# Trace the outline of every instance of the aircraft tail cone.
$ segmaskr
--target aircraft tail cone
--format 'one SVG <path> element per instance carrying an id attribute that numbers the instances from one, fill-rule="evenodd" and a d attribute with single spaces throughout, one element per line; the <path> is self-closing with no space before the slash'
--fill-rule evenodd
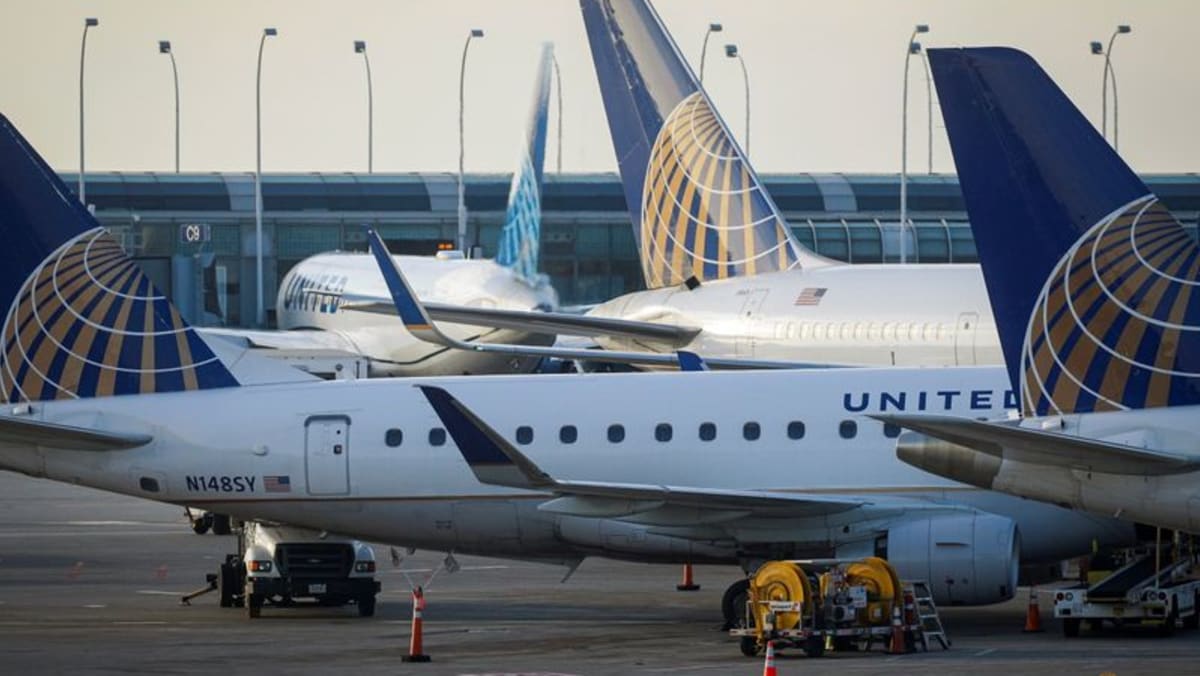
<path id="1" fill-rule="evenodd" d="M 682 582 L 675 587 L 679 591 L 695 591 L 700 589 L 700 585 L 696 584 L 693 578 L 693 569 L 692 564 L 688 563 L 684 564 Z"/>
<path id="2" fill-rule="evenodd" d="M 422 635 L 423 623 L 423 612 L 425 605 L 422 587 L 417 587 L 412 590 L 413 607 L 410 646 L 408 654 L 402 657 L 402 661 L 408 663 L 422 663 L 431 661 L 431 657 L 423 653 L 423 639 Z"/>
<path id="3" fill-rule="evenodd" d="M 1041 625 L 1039 607 L 1036 587 L 1031 587 L 1025 623 L 1023 633 L 1040 633 L 1044 631 Z"/>

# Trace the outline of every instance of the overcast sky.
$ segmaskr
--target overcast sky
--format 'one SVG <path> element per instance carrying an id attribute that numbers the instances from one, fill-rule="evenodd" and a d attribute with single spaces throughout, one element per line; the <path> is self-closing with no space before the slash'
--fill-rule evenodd
<path id="1" fill-rule="evenodd" d="M 375 95 L 375 170 L 380 171 L 448 171 L 457 169 L 458 70 L 463 41 L 470 27 L 482 27 L 487 37 L 472 44 L 467 67 L 467 170 L 511 171 L 541 40 L 554 41 L 562 69 L 564 108 L 563 170 L 615 170 L 615 163 L 577 1 L 573 0 L 339 0 L 0 0 L 0 111 L 9 116 L 58 171 L 78 168 L 79 60 L 83 17 L 96 16 L 101 25 L 89 31 L 86 67 L 87 169 L 159 172 L 173 168 L 173 92 L 169 59 L 156 50 L 159 38 L 173 41 L 182 89 L 182 165 L 184 171 L 251 171 L 254 166 L 255 59 L 262 27 L 276 26 L 280 34 L 266 44 L 263 68 L 263 171 L 366 171 L 366 87 L 363 63 L 351 46 L 356 38 L 368 41 Z M 722 114 L 741 139 L 745 119 L 741 70 L 722 51 L 726 41 L 739 44 L 751 77 L 752 161 L 761 172 L 899 170 L 901 88 L 905 42 L 914 23 L 930 23 L 932 32 L 918 39 L 931 46 L 1012 44 L 1032 53 L 1094 122 L 1099 126 L 1103 58 L 1089 54 L 1089 40 L 1107 40 L 1117 23 L 1131 23 L 1134 32 L 1118 37 L 1113 53 L 1119 88 L 1121 152 L 1138 172 L 1193 171 L 1198 168 L 1196 36 L 1200 26 L 1200 3 L 1192 0 L 796 0 L 659 0 L 654 4 L 695 69 L 707 23 L 720 20 L 726 29 L 710 42 L 705 83 Z M 910 89 L 910 170 L 924 171 L 927 163 L 924 71 L 922 62 L 913 60 Z M 953 171 L 948 146 L 935 108 L 933 170 Z M 547 151 L 547 170 L 554 171 L 554 139 Z"/>

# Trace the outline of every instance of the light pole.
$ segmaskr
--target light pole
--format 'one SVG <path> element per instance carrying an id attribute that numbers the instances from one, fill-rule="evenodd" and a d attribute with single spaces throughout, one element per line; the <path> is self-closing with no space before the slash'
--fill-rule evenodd
<path id="1" fill-rule="evenodd" d="M 459 140 L 460 144 L 458 186 L 458 240 L 459 250 L 466 254 L 466 218 L 464 172 L 465 148 L 464 118 L 465 86 L 465 72 L 466 60 L 469 46 L 473 38 L 480 38 L 484 37 L 483 29 L 470 29 L 463 48 L 460 71 L 459 104 Z"/>
<path id="2" fill-rule="evenodd" d="M 702 48 L 699 77 L 701 84 L 703 84 L 708 40 L 712 33 L 721 32 L 723 31 L 723 27 L 721 23 L 710 23 L 704 37 Z"/>
<path id="3" fill-rule="evenodd" d="M 79 151 L 80 160 L 79 162 L 78 195 L 80 201 L 86 208 L 85 185 L 85 136 L 84 113 L 84 69 L 88 28 L 98 26 L 98 19 L 90 17 L 85 19 L 85 24 L 82 35 L 81 46 L 79 91 L 79 124 L 80 128 L 79 137 L 80 146 Z"/>
<path id="4" fill-rule="evenodd" d="M 927 52 L 922 49 L 922 55 L 925 68 L 927 99 L 927 152 L 927 174 L 932 175 L 933 134 L 932 99 L 932 86 L 931 69 Z"/>
<path id="5" fill-rule="evenodd" d="M 180 173 L 180 94 L 178 74 L 175 60 L 170 41 L 160 40 L 158 44 L 160 53 L 169 55 L 171 63 L 174 81 L 175 109 L 175 173 Z"/>
<path id="6" fill-rule="evenodd" d="M 266 38 L 276 36 L 278 31 L 272 27 L 266 27 L 262 33 L 258 53 L 256 83 L 256 160 L 255 183 L 255 224 L 256 246 L 256 324 L 260 327 L 265 326 L 263 256 L 262 201 L 261 176 L 261 86 L 262 56 Z"/>
<path id="7" fill-rule="evenodd" d="M 927 24 L 917 24 L 914 29 L 907 44 L 904 68 L 902 103 L 902 133 L 901 164 L 900 197 L 900 226 L 899 230 L 900 244 L 900 260 L 901 264 L 907 263 L 907 250 L 905 232 L 907 221 L 907 109 L 908 79 L 910 56 L 921 52 L 921 45 L 914 40 L 918 33 L 926 33 L 930 30 Z"/>
<path id="8" fill-rule="evenodd" d="M 727 44 L 725 47 L 725 53 L 727 58 L 736 58 L 740 64 L 743 75 L 744 83 L 745 107 L 745 147 L 744 152 L 748 159 L 750 152 L 750 87 L 748 77 L 748 73 L 743 59 L 738 50 L 737 44 Z"/>
<path id="9" fill-rule="evenodd" d="M 562 126 L 563 124 L 562 91 L 560 69 L 556 56 L 552 51 L 552 61 L 554 69 L 557 106 L 557 138 L 556 149 L 557 153 L 556 166 L 556 173 L 561 174 L 562 170 Z"/>
<path id="10" fill-rule="evenodd" d="M 1113 142 L 1114 150 L 1119 150 L 1118 107 L 1117 84 L 1114 70 L 1111 61 L 1111 54 L 1114 42 L 1118 35 L 1130 33 L 1132 28 L 1128 25 L 1118 25 L 1111 36 L 1106 50 L 1100 42 L 1091 42 L 1091 53 L 1105 56 L 1102 92 L 1102 136 L 1107 139 L 1107 91 L 1110 78 L 1112 83 L 1114 107 L 1113 105 L 1114 133 Z"/>
<path id="11" fill-rule="evenodd" d="M 373 97 L 371 71 L 369 61 L 366 42 L 357 39 L 354 43 L 354 51 L 363 55 L 366 70 L 368 103 L 368 174 L 373 173 Z"/>

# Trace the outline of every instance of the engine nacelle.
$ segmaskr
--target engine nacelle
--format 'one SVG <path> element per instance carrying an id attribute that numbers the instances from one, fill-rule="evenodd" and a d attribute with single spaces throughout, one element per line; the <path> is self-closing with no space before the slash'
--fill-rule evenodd
<path id="1" fill-rule="evenodd" d="M 1011 600 L 1016 591 L 1020 554 L 1020 543 L 1016 524 L 1010 518 L 986 513 L 957 514 L 907 521 L 889 529 L 882 549 L 884 556 L 896 569 L 902 580 L 928 580 L 936 603 L 940 605 L 983 605 Z"/>

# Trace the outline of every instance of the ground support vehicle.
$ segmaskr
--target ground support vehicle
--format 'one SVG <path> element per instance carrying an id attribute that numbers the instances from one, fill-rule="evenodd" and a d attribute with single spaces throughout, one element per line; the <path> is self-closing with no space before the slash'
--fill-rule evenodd
<path id="1" fill-rule="evenodd" d="M 376 561 L 372 547 L 359 541 L 283 525 L 250 522 L 244 525 L 239 537 L 239 553 L 228 555 L 210 584 L 217 593 L 221 607 L 244 607 L 249 618 L 258 618 L 264 606 L 288 607 L 303 599 L 327 606 L 355 605 L 360 616 L 367 617 L 374 615 L 377 594 L 381 584 L 375 579 Z"/>
<path id="2" fill-rule="evenodd" d="M 739 647 L 745 656 L 754 656 L 764 650 L 768 641 L 773 642 L 776 651 L 797 647 L 810 657 L 820 657 L 828 650 L 869 650 L 878 643 L 892 652 L 911 652 L 919 641 L 927 651 L 930 640 L 938 640 L 945 649 L 949 647 L 927 584 L 923 582 L 902 582 L 892 567 L 882 558 L 869 557 L 861 560 L 839 560 L 771 561 L 764 564 L 749 578 L 749 594 L 745 604 L 745 622 L 729 630 L 731 635 L 739 638 Z"/>
<path id="3" fill-rule="evenodd" d="M 1126 563 L 1093 584 L 1084 583 L 1059 589 L 1054 593 L 1054 616 L 1062 621 L 1064 636 L 1077 637 L 1085 620 L 1091 630 L 1099 630 L 1106 621 L 1116 626 L 1132 624 L 1156 625 L 1161 635 L 1173 634 L 1178 621 L 1191 630 L 1200 626 L 1200 574 L 1194 553 L 1183 553 L 1174 547 L 1131 555 Z"/>

